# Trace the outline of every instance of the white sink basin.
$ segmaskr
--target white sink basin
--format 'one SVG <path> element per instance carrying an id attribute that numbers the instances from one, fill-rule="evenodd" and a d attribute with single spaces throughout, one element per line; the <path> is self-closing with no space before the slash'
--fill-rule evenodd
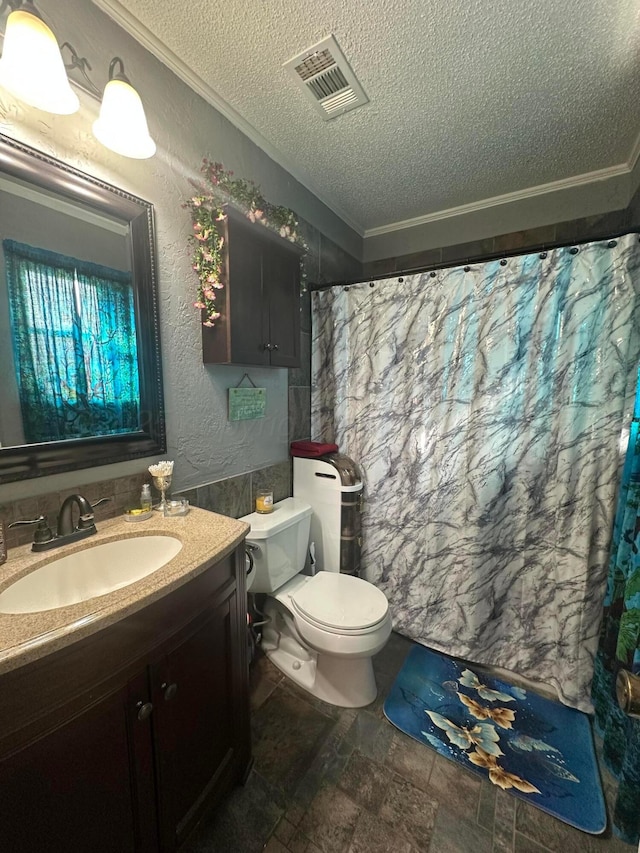
<path id="1" fill-rule="evenodd" d="M 100 596 L 129 585 L 147 576 L 168 563 L 182 548 L 181 541 L 172 536 L 158 535 L 133 537 L 96 545 L 58 559 L 44 565 L 18 580 L 0 594 L 0 613 L 13 614 L 36 612 L 64 607 Z"/>

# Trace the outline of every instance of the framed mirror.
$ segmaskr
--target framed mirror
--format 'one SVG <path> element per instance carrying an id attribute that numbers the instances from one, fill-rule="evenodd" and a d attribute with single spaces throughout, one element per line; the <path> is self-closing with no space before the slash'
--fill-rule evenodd
<path id="1" fill-rule="evenodd" d="M 46 475 L 160 454 L 166 452 L 152 205 L 12 139 L 0 134 L 0 383 L 0 484 Z"/>

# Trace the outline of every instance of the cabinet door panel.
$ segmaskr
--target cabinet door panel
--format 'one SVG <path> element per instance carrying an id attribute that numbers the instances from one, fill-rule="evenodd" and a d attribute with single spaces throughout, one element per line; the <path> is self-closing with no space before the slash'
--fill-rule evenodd
<path id="1" fill-rule="evenodd" d="M 299 257 L 276 246 L 265 246 L 263 254 L 263 288 L 268 295 L 269 321 L 269 338 L 272 345 L 271 358 L 271 366 L 296 367 L 300 365 L 300 306 L 299 302 L 300 268 Z"/>
<path id="2" fill-rule="evenodd" d="M 119 853 L 150 848 L 142 844 L 135 845 L 136 790 L 130 769 L 127 718 L 128 692 L 126 688 L 108 696 L 97 704 L 0 762 L 0 789 L 2 793 L 2 805 L 0 809 L 0 844 L 3 850 L 25 853 L 70 853 L 96 853 Z"/>
<path id="3" fill-rule="evenodd" d="M 246 229 L 229 221 L 229 286 L 232 290 L 230 300 L 230 329 L 232 362 L 240 364 L 269 365 L 269 351 L 264 347 L 269 341 L 269 318 L 262 283 L 262 259 L 260 243 Z"/>
<path id="4" fill-rule="evenodd" d="M 191 633 L 180 641 L 151 671 L 154 709 L 153 722 L 156 750 L 162 849 L 170 850 L 179 845 L 190 829 L 202 801 L 210 795 L 218 779 L 232 759 L 234 748 L 234 733 L 232 679 L 231 616 L 228 598 L 195 625 Z"/>

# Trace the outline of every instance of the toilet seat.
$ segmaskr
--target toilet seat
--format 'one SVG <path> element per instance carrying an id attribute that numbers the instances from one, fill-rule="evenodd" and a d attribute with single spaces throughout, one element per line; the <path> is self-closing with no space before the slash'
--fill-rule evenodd
<path id="1" fill-rule="evenodd" d="M 289 597 L 291 608 L 301 618 L 312 625 L 329 633 L 346 634 L 367 634 L 377 630 L 388 616 L 388 603 L 384 593 L 368 582 L 352 576 L 331 572 L 321 571 L 293 592 Z"/>

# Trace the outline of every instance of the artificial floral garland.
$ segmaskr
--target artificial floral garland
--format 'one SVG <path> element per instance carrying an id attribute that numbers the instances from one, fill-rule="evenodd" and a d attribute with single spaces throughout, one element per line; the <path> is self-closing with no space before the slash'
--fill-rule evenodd
<path id="1" fill-rule="evenodd" d="M 194 248 L 192 266 L 198 277 L 197 300 L 192 304 L 205 312 L 204 326 L 213 327 L 220 314 L 216 309 L 216 291 L 224 287 L 222 280 L 226 249 L 224 239 L 217 230 L 217 223 L 225 219 L 224 204 L 230 204 L 239 210 L 252 222 L 257 222 L 274 231 L 284 238 L 301 246 L 306 253 L 308 248 L 298 231 L 298 223 L 294 212 L 288 208 L 270 204 L 262 195 L 259 188 L 254 182 L 232 177 L 234 172 L 225 170 L 222 164 L 204 158 L 201 169 L 204 179 L 202 184 L 192 183 L 197 192 L 183 205 L 191 210 L 193 230 L 190 240 Z M 301 259 L 301 272 L 304 279 L 303 255 Z"/>

